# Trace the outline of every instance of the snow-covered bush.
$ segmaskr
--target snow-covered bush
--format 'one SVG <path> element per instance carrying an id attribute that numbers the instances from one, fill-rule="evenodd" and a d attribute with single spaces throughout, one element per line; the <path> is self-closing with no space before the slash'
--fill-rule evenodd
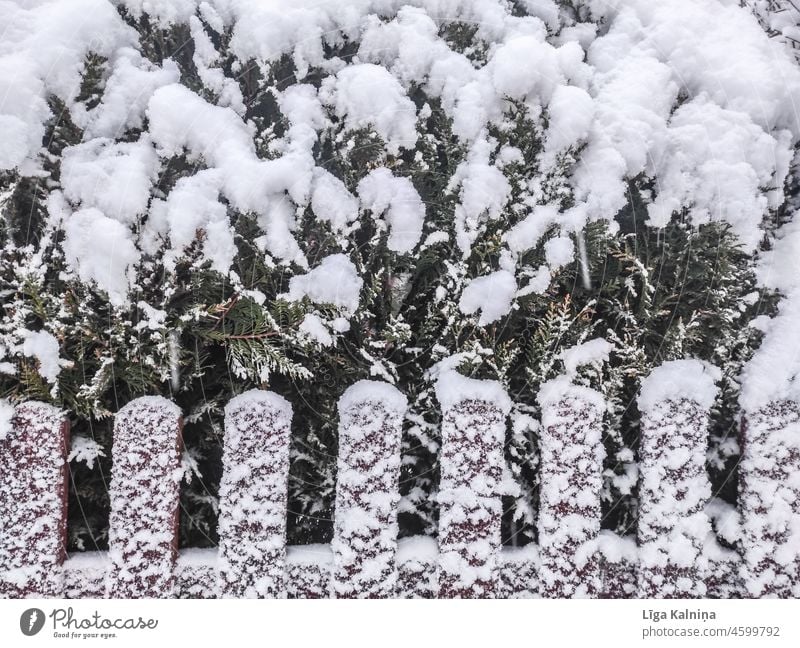
<path id="1" fill-rule="evenodd" d="M 17 3 L 0 0 L 0 91 L 0 398 L 45 400 L 71 412 L 76 435 L 97 445 L 74 455 L 70 547 L 88 549 L 106 546 L 112 414 L 137 396 L 162 394 L 185 412 L 182 543 L 214 546 L 224 404 L 250 388 L 270 388 L 294 405 L 289 484 L 289 543 L 330 541 L 336 485 L 337 401 L 346 387 L 364 378 L 393 383 L 409 400 L 402 436 L 400 536 L 436 533 L 441 416 L 432 386 L 445 369 L 500 382 L 512 400 L 503 460 L 518 488 L 504 501 L 503 539 L 512 545 L 533 542 L 539 495 L 539 386 L 565 372 L 562 350 L 601 336 L 615 348 L 593 384 L 609 405 L 602 436 L 607 458 L 602 475 L 603 524 L 623 534 L 636 523 L 635 460 L 640 418 L 632 403 L 641 378 L 662 361 L 695 356 L 723 369 L 719 395 L 711 414 L 711 484 L 733 502 L 738 375 L 762 336 L 748 322 L 773 308 L 779 286 L 757 273 L 757 260 L 779 231 L 787 259 L 800 258 L 780 228 L 788 226 L 800 74 L 785 42 L 769 36 L 751 11 L 727 0 L 375 0 L 256 2 L 245 0 L 66 0 Z"/>

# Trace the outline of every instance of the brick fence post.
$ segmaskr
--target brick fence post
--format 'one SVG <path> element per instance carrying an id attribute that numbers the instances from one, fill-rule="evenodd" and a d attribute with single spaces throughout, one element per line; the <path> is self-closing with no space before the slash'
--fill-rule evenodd
<path id="1" fill-rule="evenodd" d="M 437 397 L 443 409 L 440 489 L 438 497 L 440 507 L 439 524 L 439 597 L 444 598 L 489 598 L 497 595 L 497 577 L 496 568 L 501 539 L 500 534 L 502 510 L 501 487 L 506 418 L 511 408 L 511 401 L 499 383 L 466 378 L 449 370 L 439 378 L 436 387 Z"/>
<path id="2" fill-rule="evenodd" d="M 742 550 L 744 563 L 743 576 L 746 596 L 755 597 L 800 598 L 800 404 L 793 400 L 775 400 L 744 416 L 742 428 L 742 447 L 743 457 L 740 467 L 740 488 L 739 499 L 742 518 Z"/>
<path id="3" fill-rule="evenodd" d="M 62 597 L 64 593 L 64 579 L 62 567 L 66 551 L 66 526 L 68 483 L 67 457 L 69 441 L 69 425 L 63 413 L 53 406 L 37 402 L 27 402 L 16 406 L 11 421 L 11 429 L 0 441 L 0 597 L 9 598 L 36 597 Z"/>
<path id="4" fill-rule="evenodd" d="M 400 446 L 403 421 L 407 406 L 406 398 L 394 387 L 386 383 L 365 380 L 352 385 L 339 400 L 339 445 L 334 536 L 332 545 L 334 557 L 333 578 L 333 594 L 338 598 L 390 598 L 397 594 L 397 509 L 399 501 Z"/>
<path id="5" fill-rule="evenodd" d="M 706 468 L 709 411 L 716 395 L 715 381 L 721 375 L 717 369 L 696 360 L 678 360 L 665 363 L 652 371 L 642 384 L 638 404 L 641 413 L 639 511 L 637 536 L 639 545 L 638 596 L 644 598 L 697 598 L 706 596 L 707 560 L 702 550 L 713 530 L 705 508 L 711 496 L 711 487 Z"/>
<path id="6" fill-rule="evenodd" d="M 260 390 L 251 390 L 231 400 L 225 409 L 225 430 L 222 479 L 220 485 L 219 542 L 221 587 L 223 596 L 257 598 L 285 598 L 286 531 L 290 430 L 293 410 L 288 401 L 276 394 Z"/>
<path id="7" fill-rule="evenodd" d="M 566 375 L 543 384 L 537 398 L 542 408 L 540 510 L 537 524 L 541 559 L 540 594 L 546 598 L 598 597 L 602 592 L 601 569 L 598 548 L 601 515 L 600 494 L 605 453 L 602 441 L 602 421 L 606 406 L 601 394 L 591 389 L 573 384 Z"/>
<path id="8" fill-rule="evenodd" d="M 115 598 L 165 598 L 171 596 L 174 588 L 177 551 L 179 488 L 181 479 L 182 423 L 180 410 L 175 404 L 161 397 L 143 397 L 133 400 L 116 414 L 113 433 L 111 482 L 109 491 L 111 503 L 109 538 L 109 554 L 111 565 L 106 580 L 106 595 Z"/>

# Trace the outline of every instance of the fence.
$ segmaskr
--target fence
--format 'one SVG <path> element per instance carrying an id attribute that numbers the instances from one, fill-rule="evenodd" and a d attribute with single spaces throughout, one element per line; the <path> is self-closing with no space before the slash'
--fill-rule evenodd
<path id="1" fill-rule="evenodd" d="M 159 396 L 136 399 L 117 413 L 113 437 L 109 552 L 78 553 L 68 558 L 65 553 L 68 428 L 63 412 L 38 402 L 17 405 L 10 432 L 0 443 L 0 595 L 7 597 L 443 597 L 788 597 L 800 595 L 800 497 L 799 406 L 784 400 L 747 415 L 743 428 L 742 495 L 742 538 L 738 552 L 723 548 L 716 542 L 705 507 L 710 495 L 704 463 L 709 402 L 697 381 L 713 382 L 713 377 L 673 363 L 656 371 L 680 371 L 684 389 L 649 389 L 643 384 L 639 529 L 636 537 L 621 537 L 600 528 L 603 397 L 565 377 L 546 384 L 538 396 L 542 409 L 539 545 L 512 549 L 500 545 L 502 453 L 510 401 L 498 384 L 446 374 L 436 387 L 443 412 L 439 536 L 398 539 L 397 517 L 401 427 L 407 399 L 391 385 L 364 380 L 348 389 L 340 401 L 339 453 L 334 536 L 331 545 L 285 546 L 291 404 L 276 394 L 255 390 L 234 398 L 226 407 L 223 466 L 219 506 L 219 548 L 177 550 L 177 532 L 182 420 L 177 406 Z"/>

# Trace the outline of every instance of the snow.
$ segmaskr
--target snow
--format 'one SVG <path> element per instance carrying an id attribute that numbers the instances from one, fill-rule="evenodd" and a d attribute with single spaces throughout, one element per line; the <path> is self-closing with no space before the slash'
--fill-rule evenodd
<path id="1" fill-rule="evenodd" d="M 105 592 L 107 596 L 124 598 L 168 596 L 173 591 L 175 580 L 174 547 L 182 471 L 180 455 L 180 409 L 169 400 L 154 395 L 132 400 L 116 413 L 113 435 L 111 480 L 110 484 L 109 555 L 111 566 L 105 577 Z"/>
<path id="2" fill-rule="evenodd" d="M 705 509 L 711 497 L 711 487 L 706 467 L 709 412 L 716 395 L 715 381 L 722 377 L 718 369 L 695 360 L 679 360 L 665 363 L 653 370 L 643 382 L 639 402 L 642 418 L 641 424 L 638 540 L 640 549 L 639 595 L 643 597 L 701 597 L 707 595 L 706 582 L 709 565 L 703 550 L 707 540 L 712 534 L 710 519 Z"/>
<path id="3" fill-rule="evenodd" d="M 96 440 L 83 436 L 73 436 L 71 440 L 71 446 L 67 461 L 70 462 L 75 461 L 84 462 L 89 470 L 93 469 L 95 461 L 100 457 L 105 456 L 105 453 L 102 447 Z"/>
<path id="4" fill-rule="evenodd" d="M 41 598 L 62 596 L 64 576 L 61 566 L 64 548 L 62 531 L 65 524 L 67 494 L 65 490 L 67 485 L 66 463 L 67 431 L 63 412 L 45 403 L 30 401 L 18 405 L 14 414 L 15 433 L 0 435 L 0 454 L 3 458 L 3 478 L 0 482 L 0 508 L 4 512 L 0 518 L 0 595 L 6 598 Z M 8 416 L 9 403 L 3 401 L 4 417 Z"/>
<path id="5" fill-rule="evenodd" d="M 158 158 L 147 136 L 143 136 L 135 143 L 116 143 L 106 138 L 95 138 L 84 143 L 64 149 L 61 170 L 61 181 L 64 194 L 74 205 L 86 208 L 96 208 L 106 216 L 127 225 L 133 225 L 147 210 L 151 188 L 157 176 Z"/>
<path id="6" fill-rule="evenodd" d="M 602 486 L 602 471 L 605 452 L 602 441 L 603 415 L 607 407 L 601 394 L 589 388 L 572 384 L 570 376 L 561 376 L 542 385 L 537 396 L 542 412 L 540 439 L 541 464 L 540 483 L 540 506 L 537 524 L 541 557 L 540 590 L 542 596 L 564 598 L 597 596 L 601 588 L 599 556 L 597 552 L 600 529 L 600 494 Z M 608 349 L 594 350 L 595 345 L 588 346 L 594 356 L 602 356 Z M 588 355 L 585 349 L 577 353 L 577 358 Z"/>
<path id="7" fill-rule="evenodd" d="M 24 330 L 23 335 L 22 352 L 25 356 L 35 358 L 39 363 L 38 371 L 41 376 L 51 383 L 55 383 L 62 368 L 67 363 L 60 358 L 60 346 L 58 340 L 50 333 L 44 330 L 35 332 Z"/>
<path id="8" fill-rule="evenodd" d="M 319 92 L 321 100 L 332 108 L 337 117 L 344 120 L 348 131 L 371 127 L 380 135 L 390 153 L 397 154 L 401 148 L 413 148 L 417 140 L 416 123 L 416 110 L 412 101 L 408 98 L 399 82 L 383 67 L 372 64 L 354 64 L 340 71 L 336 76 L 325 79 Z"/>
<path id="9" fill-rule="evenodd" d="M 407 178 L 394 176 L 389 169 L 380 168 L 372 171 L 359 182 L 358 187 L 359 198 L 363 207 L 370 210 L 375 217 L 385 215 L 389 229 L 388 246 L 390 250 L 400 253 L 411 253 L 420 240 L 425 216 L 425 207 L 411 181 Z"/>
<path id="10" fill-rule="evenodd" d="M 127 305 L 129 291 L 136 281 L 136 265 L 140 258 L 140 254 L 131 238 L 131 231 L 117 220 L 108 217 L 94 207 L 78 211 L 68 217 L 63 226 L 65 234 L 63 249 L 66 260 L 82 281 L 96 284 L 99 289 L 107 293 L 109 301 L 115 306 Z"/>
<path id="11" fill-rule="evenodd" d="M 550 227 L 559 221 L 558 207 L 551 205 L 537 205 L 528 216 L 504 234 L 503 239 L 511 251 L 517 254 L 523 253 L 535 247 Z"/>
<path id="12" fill-rule="evenodd" d="M 359 218 L 359 200 L 349 192 L 342 181 L 329 172 L 317 166 L 314 172 L 314 177 L 311 195 L 311 207 L 318 220 L 329 223 L 334 232 L 341 233 L 346 233 L 350 225 Z"/>
<path id="13" fill-rule="evenodd" d="M 667 362 L 654 369 L 642 383 L 637 401 L 640 412 L 651 412 L 659 405 L 667 401 L 678 402 L 684 400 L 694 401 L 701 409 L 707 410 L 712 406 L 717 394 L 716 382 L 722 377 L 719 369 L 708 363 L 697 360 L 686 359 Z"/>
<path id="14" fill-rule="evenodd" d="M 321 318 L 315 314 L 309 313 L 304 318 L 299 327 L 299 330 L 305 333 L 320 345 L 324 347 L 328 347 L 333 345 L 334 341 L 328 329 Z"/>
<path id="15" fill-rule="evenodd" d="M 362 380 L 348 388 L 339 401 L 339 454 L 337 462 L 337 472 L 334 532 L 332 547 L 334 558 L 332 588 L 336 598 L 386 598 L 395 596 L 397 585 L 397 571 L 395 557 L 397 550 L 400 461 L 400 442 L 407 401 L 404 395 L 387 383 Z"/>
<path id="16" fill-rule="evenodd" d="M 3 397 L 0 401 L 0 441 L 5 440 L 12 432 L 12 418 L 14 414 L 14 408 L 8 400 Z"/>
<path id="17" fill-rule="evenodd" d="M 219 582 L 223 597 L 278 598 L 285 597 L 285 540 L 290 428 L 293 408 L 284 398 L 272 392 L 254 389 L 239 395 L 229 401 L 225 409 L 225 431 L 223 457 L 223 473 L 219 489 L 219 515 L 220 555 Z"/>
<path id="18" fill-rule="evenodd" d="M 489 403 L 506 415 L 511 411 L 511 401 L 501 384 L 496 381 L 479 380 L 465 377 L 453 370 L 444 370 L 439 376 L 435 386 L 436 396 L 440 404 L 445 411 L 457 406 L 460 402 L 472 400 Z"/>
<path id="19" fill-rule="evenodd" d="M 440 488 L 437 497 L 439 505 L 439 598 L 485 598 L 495 596 L 498 587 L 496 566 L 500 548 L 500 527 L 502 511 L 503 477 L 503 452 L 507 416 L 511 407 L 510 399 L 499 383 L 466 378 L 452 371 L 443 371 L 436 384 L 436 394 L 443 410 Z"/>
<path id="20" fill-rule="evenodd" d="M 513 301 L 517 292 L 517 285 L 513 274 L 506 270 L 499 270 L 488 275 L 470 280 L 464 289 L 459 301 L 459 310 L 465 314 L 473 314 L 479 311 L 478 326 L 485 326 L 507 315 L 511 310 Z"/>
<path id="21" fill-rule="evenodd" d="M 380 403 L 396 416 L 402 417 L 408 405 L 406 397 L 395 387 L 387 383 L 368 380 L 362 380 L 347 388 L 338 401 L 338 411 L 346 411 L 356 408 L 360 404 L 371 402 L 376 402 Z"/>
<path id="22" fill-rule="evenodd" d="M 305 274 L 292 277 L 286 298 L 293 301 L 299 300 L 305 297 L 318 304 L 331 304 L 342 309 L 344 313 L 351 315 L 358 309 L 360 292 L 364 281 L 358 276 L 355 266 L 345 254 L 335 254 L 326 257 L 313 269 Z"/>
<path id="23" fill-rule="evenodd" d="M 587 342 L 571 347 L 560 352 L 559 358 L 563 360 L 566 372 L 571 376 L 576 374 L 580 366 L 591 364 L 601 364 L 608 361 L 610 352 L 613 350 L 613 345 L 603 338 L 597 338 Z"/>

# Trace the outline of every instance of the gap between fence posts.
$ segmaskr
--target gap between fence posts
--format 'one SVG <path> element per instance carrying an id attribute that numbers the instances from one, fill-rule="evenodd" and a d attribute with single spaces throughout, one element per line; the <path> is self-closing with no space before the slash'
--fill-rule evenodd
<path id="1" fill-rule="evenodd" d="M 0 596 L 5 598 L 42 597 L 62 597 L 64 588 L 63 562 L 66 554 L 66 520 L 67 516 L 69 424 L 63 412 L 53 406 L 38 402 L 27 402 L 16 406 L 7 435 L 0 439 Z"/>

